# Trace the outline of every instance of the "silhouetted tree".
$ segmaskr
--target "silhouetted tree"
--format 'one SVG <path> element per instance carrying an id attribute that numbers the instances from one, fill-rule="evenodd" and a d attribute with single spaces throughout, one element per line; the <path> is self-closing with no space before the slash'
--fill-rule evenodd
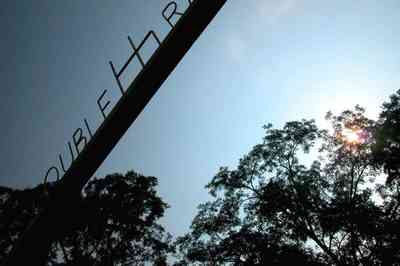
<path id="1" fill-rule="evenodd" d="M 390 101 L 383 103 L 383 110 L 378 121 L 375 134 L 376 142 L 373 148 L 376 162 L 384 167 L 385 170 L 388 175 L 387 183 L 390 183 L 393 179 L 400 178 L 400 89 L 394 94 L 390 96 Z"/>
<path id="2" fill-rule="evenodd" d="M 373 135 L 377 123 L 365 117 L 363 108 L 357 106 L 354 110 L 342 112 L 339 116 L 327 115 L 333 127 L 333 131 L 319 130 L 313 120 L 289 122 L 281 129 L 275 129 L 270 125 L 265 126 L 266 132 L 262 142 L 256 146 L 239 161 L 239 165 L 233 170 L 223 166 L 207 186 L 215 200 L 200 205 L 198 214 L 193 220 L 190 232 L 177 240 L 176 244 L 179 250 L 181 257 L 177 265 L 195 264 L 204 265 L 400 265 L 399 220 L 400 216 L 399 203 L 399 182 L 394 182 L 390 187 L 378 184 L 374 179 L 383 173 L 377 168 L 371 152 L 372 146 L 375 142 Z M 311 156 L 316 157 L 313 162 L 308 163 Z M 383 200 L 382 205 L 377 200 Z"/>
<path id="3" fill-rule="evenodd" d="M 0 262 L 2 263 L 5 259 L 18 239 L 22 232 L 24 232 L 26 228 L 35 216 L 45 206 L 47 199 L 43 193 L 44 189 L 43 184 L 33 189 L 19 190 L 3 187 L 0 188 Z"/>
<path id="4" fill-rule="evenodd" d="M 319 129 L 313 120 L 287 122 L 280 130 L 267 124 L 263 140 L 241 159 L 235 170 L 223 166 L 207 186 L 214 199 L 199 206 L 199 210 L 192 223 L 190 232 L 176 241 L 179 257 L 176 265 L 400 265 L 400 156 L 400 90 L 384 105 L 378 122 L 367 118 L 363 108 L 357 106 L 336 116 L 329 112 L 327 118 L 332 124 L 332 131 Z M 85 187 L 75 213 L 73 223 L 67 236 L 53 243 L 49 255 L 48 265 L 143 265 L 151 263 L 155 265 L 166 265 L 167 256 L 175 251 L 170 243 L 171 238 L 157 222 L 162 217 L 167 206 L 158 196 L 154 188 L 157 184 L 157 179 L 129 172 L 125 175 L 116 174 L 93 180 Z M 15 190 L 0 187 L 0 260 L 4 260 L 33 217 L 42 211 L 51 198 L 52 185 L 49 189 L 49 196 L 43 193 L 43 185 L 33 189 Z M 387 177 L 388 182 L 384 185 L 376 180 Z"/>
<path id="5" fill-rule="evenodd" d="M 129 171 L 126 175 L 117 174 L 109 175 L 102 179 L 95 179 L 90 181 L 83 191 L 81 199 L 74 215 L 76 223 L 72 225 L 66 237 L 53 243 L 49 256 L 48 265 L 143 265 L 150 263 L 157 265 L 165 265 L 168 253 L 173 250 L 170 244 L 170 237 L 157 222 L 162 217 L 167 206 L 156 193 L 155 188 L 158 180 L 154 177 L 148 177 Z M 32 189 L 20 190 L 1 189 L 0 240 L 0 255 L 2 260 L 6 257 L 12 246 L 34 216 L 41 211 L 49 199 L 43 192 L 43 185 Z"/>

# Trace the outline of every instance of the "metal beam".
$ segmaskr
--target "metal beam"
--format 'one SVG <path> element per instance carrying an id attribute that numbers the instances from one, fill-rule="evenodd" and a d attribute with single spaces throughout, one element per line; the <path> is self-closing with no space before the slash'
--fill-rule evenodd
<path id="1" fill-rule="evenodd" d="M 149 61 L 130 86 L 103 123 L 60 181 L 54 192 L 54 197 L 49 205 L 41 215 L 34 220 L 13 250 L 6 265 L 43 265 L 47 258 L 50 245 L 56 239 L 64 234 L 70 224 L 74 224 L 77 215 L 74 211 L 82 189 L 139 115 L 164 82 L 208 25 L 224 5 L 227 0 L 195 0 L 175 26 Z"/>

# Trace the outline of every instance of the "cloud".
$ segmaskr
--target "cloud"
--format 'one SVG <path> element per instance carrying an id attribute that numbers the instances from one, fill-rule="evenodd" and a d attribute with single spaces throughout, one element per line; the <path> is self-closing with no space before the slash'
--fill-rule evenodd
<path id="1" fill-rule="evenodd" d="M 290 14 L 295 9 L 298 4 L 299 0 L 278 0 L 280 1 L 273 0 L 269 0 L 267 1 L 262 1 L 261 5 L 258 12 L 264 17 L 265 17 L 270 25 L 274 24 L 280 19 L 285 16 Z"/>
<path id="2" fill-rule="evenodd" d="M 245 59 L 247 46 L 245 39 L 239 34 L 235 34 L 231 33 L 226 39 L 225 38 L 226 42 L 227 51 L 230 57 L 231 58 L 235 61 L 242 61 L 244 57 Z"/>
<path id="3" fill-rule="evenodd" d="M 254 41 L 249 41 L 249 36 L 259 34 L 259 30 L 260 22 L 269 26 L 276 24 L 280 19 L 293 13 L 295 9 L 298 5 L 300 0 L 256 0 L 255 5 L 251 5 L 252 8 L 255 7 L 257 11 L 250 19 L 249 21 L 244 20 L 243 24 L 251 27 L 237 27 L 233 29 L 235 30 L 226 32 L 224 40 L 226 44 L 226 51 L 225 51 L 232 60 L 238 62 L 242 62 L 250 52 L 247 50 L 254 46 Z M 252 26 L 256 26 L 256 28 L 252 28 Z"/>

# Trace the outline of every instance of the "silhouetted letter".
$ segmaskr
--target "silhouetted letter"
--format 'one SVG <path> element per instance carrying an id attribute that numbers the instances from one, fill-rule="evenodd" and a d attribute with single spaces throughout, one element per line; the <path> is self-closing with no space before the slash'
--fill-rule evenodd
<path id="1" fill-rule="evenodd" d="M 110 103 L 110 101 L 107 101 L 105 105 L 102 105 L 102 102 L 101 102 L 103 98 L 107 92 L 107 90 L 104 90 L 100 97 L 98 98 L 97 103 L 102 114 L 105 120 L 106 116 L 105 112 L 104 112 L 109 105 Z"/>
<path id="2" fill-rule="evenodd" d="M 113 74 L 117 82 L 117 83 L 122 95 L 124 95 L 124 90 L 121 82 L 119 78 L 122 73 L 122 72 L 121 70 L 118 74 L 117 72 L 112 62 L 113 61 L 109 61 L 109 63 L 111 67 Z"/>
<path id="3" fill-rule="evenodd" d="M 87 143 L 87 139 L 84 135 L 83 137 L 83 132 L 82 128 L 78 128 L 74 133 L 73 136 L 73 140 L 76 150 L 76 151 L 79 156 L 80 152 L 79 147 L 82 142 L 84 143 L 83 147 L 85 147 Z"/>
<path id="4" fill-rule="evenodd" d="M 74 159 L 74 155 L 71 144 L 72 143 L 68 142 L 69 152 L 70 150 L 71 162 L 72 165 L 72 161 L 73 162 L 75 158 Z M 66 171 L 63 159 L 61 154 L 59 154 L 59 159 L 62 169 L 64 172 L 65 173 Z"/>
<path id="5" fill-rule="evenodd" d="M 84 122 L 86 126 L 86 127 L 91 138 L 93 138 L 93 135 L 88 123 L 89 122 L 85 119 L 84 118 Z"/>
<path id="6" fill-rule="evenodd" d="M 46 190 L 47 181 L 48 183 L 48 178 L 51 172 L 54 172 L 56 175 L 56 180 L 58 181 L 60 177 L 60 174 L 58 168 L 54 166 L 53 166 L 49 168 L 46 173 L 44 180 L 44 186 Z"/>
<path id="7" fill-rule="evenodd" d="M 171 20 L 172 20 L 173 17 L 177 15 L 180 16 L 181 16 L 184 14 L 177 11 L 178 6 L 176 2 L 174 1 L 172 1 L 166 6 L 162 12 L 163 19 L 164 18 L 173 29 L 174 25 Z M 168 14 L 170 15 L 167 15 L 168 11 L 173 11 Z M 169 8 L 172 7 L 172 10 Z M 189 0 L 189 4 L 191 3 Z"/>

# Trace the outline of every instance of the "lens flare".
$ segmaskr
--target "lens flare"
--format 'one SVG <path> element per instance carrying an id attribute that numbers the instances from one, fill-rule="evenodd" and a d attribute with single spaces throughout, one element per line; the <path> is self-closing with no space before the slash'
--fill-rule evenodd
<path id="1" fill-rule="evenodd" d="M 343 139 L 346 142 L 350 144 L 359 144 L 363 143 L 362 130 L 358 129 L 353 129 L 345 128 L 342 133 Z"/>

